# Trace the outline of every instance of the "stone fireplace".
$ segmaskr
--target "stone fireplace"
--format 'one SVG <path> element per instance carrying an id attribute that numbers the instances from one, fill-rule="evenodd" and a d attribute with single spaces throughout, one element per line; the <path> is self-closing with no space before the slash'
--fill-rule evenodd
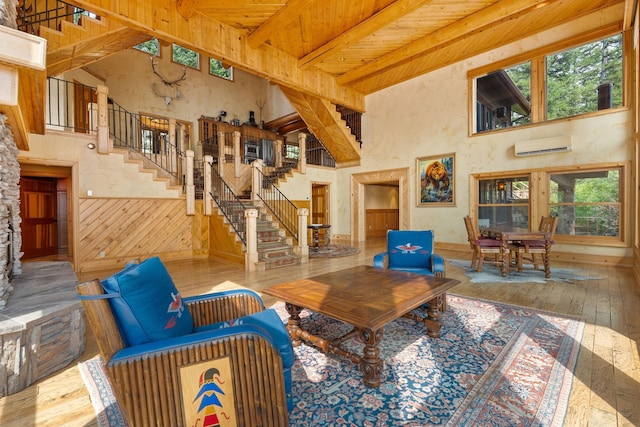
<path id="1" fill-rule="evenodd" d="M 4 309 L 12 289 L 11 280 L 14 276 L 21 273 L 20 253 L 21 241 L 19 206 L 20 199 L 19 189 L 20 167 L 17 160 L 18 150 L 13 139 L 13 135 L 10 129 L 5 123 L 5 116 L 0 113 L 0 310 Z"/>

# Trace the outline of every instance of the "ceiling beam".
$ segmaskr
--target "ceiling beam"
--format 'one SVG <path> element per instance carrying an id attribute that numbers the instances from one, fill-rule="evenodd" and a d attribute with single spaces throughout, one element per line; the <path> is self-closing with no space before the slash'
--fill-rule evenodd
<path id="1" fill-rule="evenodd" d="M 301 8 L 309 7 L 310 0 L 289 0 L 286 5 L 282 7 L 274 14 L 247 37 L 247 42 L 251 48 L 256 48 L 267 41 L 273 33 L 280 31 L 289 22 L 295 19 L 299 16 L 299 12 Z"/>
<path id="2" fill-rule="evenodd" d="M 503 0 L 491 7 L 485 8 L 442 29 L 427 35 L 404 47 L 391 52 L 360 67 L 354 69 L 338 77 L 338 83 L 347 84 L 363 79 L 388 67 L 396 65 L 400 62 L 428 51 L 433 51 L 451 44 L 454 40 L 461 39 L 471 33 L 506 19 L 514 19 L 519 16 L 534 8 L 545 7 L 557 0 Z"/>
<path id="3" fill-rule="evenodd" d="M 383 9 L 349 30 L 301 58 L 298 62 L 298 66 L 302 69 L 312 66 L 333 55 L 340 50 L 352 43 L 362 39 L 400 18 L 412 12 L 427 3 L 433 2 L 433 0 L 398 0 Z"/>
<path id="4" fill-rule="evenodd" d="M 202 0 L 176 0 L 176 8 L 179 14 L 183 17 L 187 19 L 191 18 L 194 14 L 197 8 L 200 4 Z"/>
<path id="5" fill-rule="evenodd" d="M 322 97 L 335 104 L 343 105 L 360 112 L 365 112 L 364 94 L 354 89 L 337 84 L 335 77 L 318 69 L 300 70 L 297 66 L 297 58 L 283 52 L 267 44 L 263 44 L 254 49 L 248 45 L 246 34 L 221 22 L 197 13 L 188 20 L 177 12 L 175 0 L 137 0 L 133 2 L 126 0 L 74 0 L 74 4 L 87 10 L 123 23 L 128 26 L 171 43 L 176 43 L 182 46 L 212 57 L 278 84 L 318 97 Z M 130 6 L 135 2 L 135 7 Z"/>

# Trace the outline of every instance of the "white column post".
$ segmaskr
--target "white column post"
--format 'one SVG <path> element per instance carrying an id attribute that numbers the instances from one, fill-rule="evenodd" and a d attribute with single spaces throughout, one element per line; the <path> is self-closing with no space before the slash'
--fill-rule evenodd
<path id="1" fill-rule="evenodd" d="M 257 225 L 258 209 L 245 209 L 246 229 L 246 236 L 245 271 L 256 271 L 257 269 L 258 256 L 257 245 Z"/>
<path id="2" fill-rule="evenodd" d="M 225 179 L 224 167 L 226 160 L 225 155 L 226 157 L 225 140 L 225 133 L 221 131 L 218 134 L 218 173 L 221 178 Z"/>
<path id="3" fill-rule="evenodd" d="M 186 155 L 186 182 L 185 186 L 186 194 L 186 215 L 195 215 L 195 197 L 194 172 L 194 152 L 191 150 L 187 150 Z"/>
<path id="4" fill-rule="evenodd" d="M 307 135 L 302 132 L 298 134 L 299 156 L 299 162 L 298 164 L 299 172 L 306 175 L 306 139 Z"/>
<path id="5" fill-rule="evenodd" d="M 233 131 L 233 146 L 234 168 L 234 174 L 235 178 L 239 178 L 241 175 L 241 165 L 242 161 L 241 146 L 241 133 L 238 131 Z"/>
<path id="6" fill-rule="evenodd" d="M 281 140 L 275 140 L 274 142 L 275 154 L 275 165 L 276 167 L 280 167 L 282 166 L 283 156 L 283 141 Z"/>
<path id="7" fill-rule="evenodd" d="M 108 87 L 99 84 L 96 89 L 97 95 L 97 152 L 101 154 L 107 154 L 113 150 L 113 146 L 109 139 L 108 114 L 108 109 L 107 105 L 108 101 Z"/>
<path id="8" fill-rule="evenodd" d="M 307 236 L 307 226 L 309 209 L 305 208 L 301 208 L 297 210 L 298 220 L 298 245 L 295 249 L 296 253 L 301 257 L 301 262 L 304 263 L 308 262 L 308 252 L 309 250 Z"/>
<path id="9" fill-rule="evenodd" d="M 211 164 L 214 158 L 210 155 L 206 155 L 203 160 L 204 164 L 204 188 L 203 193 L 204 213 L 207 217 L 211 215 L 212 211 L 213 196 L 211 195 L 212 189 L 212 168 Z"/>
<path id="10" fill-rule="evenodd" d="M 262 186 L 263 176 L 262 172 L 263 168 L 263 159 L 256 159 L 251 163 L 252 169 L 252 183 L 251 200 L 259 200 L 258 195 Z"/>

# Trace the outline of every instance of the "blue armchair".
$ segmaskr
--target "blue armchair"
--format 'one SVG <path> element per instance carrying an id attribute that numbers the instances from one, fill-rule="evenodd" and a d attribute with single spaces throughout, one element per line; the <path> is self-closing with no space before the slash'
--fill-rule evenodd
<path id="1" fill-rule="evenodd" d="M 97 279 L 78 285 L 77 291 L 105 362 L 107 374 L 129 425 L 150 426 L 218 425 L 218 419 L 232 420 L 237 425 L 288 426 L 288 411 L 293 407 L 291 368 L 295 358 L 289 337 L 282 321 L 274 310 L 265 308 L 258 294 L 249 290 L 236 290 L 182 298 L 162 262 L 156 256 L 138 264 L 133 264 L 101 282 Z"/>
<path id="2" fill-rule="evenodd" d="M 387 251 L 374 255 L 373 266 L 379 268 L 404 271 L 419 274 L 424 274 L 443 277 L 445 276 L 445 266 L 443 257 L 433 253 L 434 245 L 434 234 L 432 230 L 389 230 L 387 233 Z"/>

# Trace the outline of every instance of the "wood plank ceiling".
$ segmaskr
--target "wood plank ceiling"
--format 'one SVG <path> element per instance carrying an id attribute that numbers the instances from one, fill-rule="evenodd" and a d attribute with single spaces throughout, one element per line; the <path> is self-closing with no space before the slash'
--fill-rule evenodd
<path id="1" fill-rule="evenodd" d="M 290 99 L 304 96 L 307 106 L 312 98 L 317 98 L 317 104 L 325 102 L 345 106 L 357 111 L 365 112 L 365 96 L 434 70 L 510 43 L 586 15 L 593 14 L 595 23 L 602 14 L 618 22 L 620 29 L 631 28 L 636 0 L 361 0 L 357 1 L 329 0 L 75 0 L 76 4 L 88 10 L 121 22 L 167 43 L 176 43 L 262 77 L 281 86 Z M 343 160 L 349 162 L 360 158 L 355 147 Z"/>

